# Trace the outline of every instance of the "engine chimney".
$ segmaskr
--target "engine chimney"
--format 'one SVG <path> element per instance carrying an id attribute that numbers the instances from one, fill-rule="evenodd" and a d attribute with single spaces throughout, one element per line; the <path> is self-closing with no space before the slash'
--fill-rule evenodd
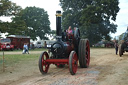
<path id="1" fill-rule="evenodd" d="M 57 36 L 61 36 L 62 35 L 61 22 L 61 15 L 62 17 L 61 11 L 56 11 L 56 32 Z"/>

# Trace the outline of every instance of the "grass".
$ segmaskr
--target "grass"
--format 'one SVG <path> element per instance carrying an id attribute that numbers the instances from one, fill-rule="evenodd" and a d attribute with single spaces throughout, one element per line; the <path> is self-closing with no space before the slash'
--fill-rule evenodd
<path id="1" fill-rule="evenodd" d="M 16 54 L 14 55 L 5 55 L 5 59 L 7 64 L 16 63 L 20 61 L 25 61 L 34 59 L 38 57 L 39 57 L 40 54 Z"/>
<path id="2" fill-rule="evenodd" d="M 16 67 L 16 65 L 21 64 L 25 62 L 37 60 L 39 59 L 40 54 L 5 54 L 4 57 L 5 58 L 4 62 L 5 66 L 5 70 L 8 71 L 13 70 L 11 69 L 9 68 Z M 1 53 L 0 58 L 0 75 L 2 73 L 3 67 L 3 57 Z M 35 51 L 42 51 L 47 49 L 34 49 L 36 50 L 32 50 Z M 18 52 L 16 51 L 9 51 L 12 52 Z"/>
<path id="3" fill-rule="evenodd" d="M 39 59 L 40 54 L 13 54 L 13 55 L 5 55 L 4 65 L 5 64 L 4 66 L 5 66 L 5 68 L 6 70 L 10 70 L 11 67 L 15 67 L 18 64 L 21 63 L 21 64 L 28 61 L 33 61 L 33 60 L 36 60 Z M 2 57 L 0 56 L 0 73 L 2 72 L 3 69 L 3 60 L 2 60 Z M 9 68 L 9 69 L 8 69 Z"/>

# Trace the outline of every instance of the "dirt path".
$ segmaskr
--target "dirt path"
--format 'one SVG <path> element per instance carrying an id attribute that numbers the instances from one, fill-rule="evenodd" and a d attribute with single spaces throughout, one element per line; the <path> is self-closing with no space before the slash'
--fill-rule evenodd
<path id="1" fill-rule="evenodd" d="M 31 61 L 19 63 L 18 67 L 12 72 L 7 72 L 3 74 L 0 74 L 0 85 L 128 85 L 128 53 L 126 53 L 121 57 L 120 57 L 117 55 L 115 55 L 115 50 L 113 49 L 93 49 L 95 48 L 91 49 L 91 58 L 90 67 L 88 68 L 78 68 L 76 75 L 73 76 L 69 74 L 68 66 L 64 67 L 66 68 L 57 68 L 53 65 L 51 65 L 49 71 L 46 75 L 42 75 L 39 71 L 38 64 L 38 59 Z M 36 53 L 38 52 L 34 52 L 32 53 Z"/>

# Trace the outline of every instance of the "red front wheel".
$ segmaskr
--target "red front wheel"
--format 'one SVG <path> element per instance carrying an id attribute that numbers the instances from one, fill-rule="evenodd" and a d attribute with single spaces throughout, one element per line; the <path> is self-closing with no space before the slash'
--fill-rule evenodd
<path id="1" fill-rule="evenodd" d="M 75 51 L 71 51 L 70 55 L 69 56 L 69 70 L 72 76 L 73 75 L 76 73 L 78 65 L 78 59 L 77 55 Z"/>
<path id="2" fill-rule="evenodd" d="M 39 58 L 39 69 L 42 74 L 46 74 L 48 72 L 49 66 L 49 64 L 45 61 L 50 58 L 49 57 L 49 56 L 47 52 L 42 52 L 42 53 Z"/>

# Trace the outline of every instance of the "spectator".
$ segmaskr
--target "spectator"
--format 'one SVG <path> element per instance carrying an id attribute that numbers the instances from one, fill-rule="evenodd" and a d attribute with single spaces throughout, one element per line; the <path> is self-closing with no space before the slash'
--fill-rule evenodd
<path id="1" fill-rule="evenodd" d="M 23 53 L 21 54 L 25 54 L 26 52 L 26 43 L 24 43 L 23 48 Z"/>
<path id="2" fill-rule="evenodd" d="M 29 55 L 28 44 L 26 43 L 24 43 L 23 49 L 23 53 L 21 54 L 25 54 L 27 52 Z"/>
<path id="3" fill-rule="evenodd" d="M 73 34 L 75 33 L 76 27 L 74 27 Z"/>
<path id="4" fill-rule="evenodd" d="M 115 44 L 114 45 L 116 53 L 117 56 L 118 52 L 118 43 L 115 39 Z"/>
<path id="5" fill-rule="evenodd" d="M 28 43 L 26 45 L 26 51 L 29 55 Z"/>
<path id="6" fill-rule="evenodd" d="M 72 34 L 73 32 L 71 28 L 71 27 L 70 25 L 67 31 L 68 34 Z"/>
<path id="7" fill-rule="evenodd" d="M 76 27 L 74 27 L 74 32 L 76 29 Z"/>

